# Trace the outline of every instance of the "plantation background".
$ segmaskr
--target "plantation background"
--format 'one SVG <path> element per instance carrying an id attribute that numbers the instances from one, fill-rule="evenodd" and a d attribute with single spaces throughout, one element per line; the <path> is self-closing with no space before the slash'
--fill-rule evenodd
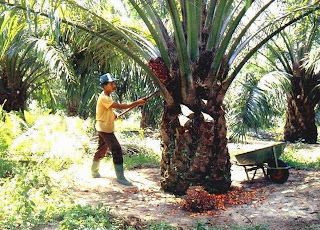
<path id="1" fill-rule="evenodd" d="M 166 167 L 176 167 L 161 160 L 172 151 L 164 140 L 169 105 L 175 104 L 180 112 L 171 118 L 183 128 L 201 121 L 219 126 L 219 151 L 229 153 L 232 165 L 231 176 L 233 183 L 249 191 L 264 188 L 272 194 L 274 187 L 259 177 L 254 184 L 247 184 L 243 171 L 234 169 L 234 155 L 274 142 L 287 141 L 287 146 L 280 158 L 290 166 L 292 171 L 288 182 L 277 187 L 278 193 L 297 197 L 296 202 L 287 207 L 291 212 L 287 219 L 288 229 L 318 229 L 320 225 L 320 213 L 311 204 L 320 200 L 314 194 L 320 183 L 316 181 L 320 167 L 319 134 L 320 129 L 319 90 L 320 65 L 319 1 L 203 1 L 203 5 L 215 2 L 223 14 L 215 14 L 211 24 L 220 31 L 206 40 L 203 33 L 194 39 L 195 29 L 182 15 L 187 12 L 190 17 L 200 18 L 199 6 L 193 1 L 122 1 L 61 1 L 1 1 L 0 8 L 0 103 L 0 229 L 178 229 L 179 225 L 173 219 L 180 215 L 189 223 L 184 229 L 274 229 L 273 225 L 249 216 L 246 222 L 227 222 L 230 212 L 243 211 L 240 207 L 228 207 L 229 212 L 219 215 L 213 211 L 207 215 L 210 220 L 191 219 L 202 214 L 182 209 L 180 202 L 187 197 L 164 192 L 160 187 L 161 170 Z M 160 89 L 161 93 L 149 100 L 146 105 L 135 109 L 116 122 L 116 133 L 124 153 L 124 166 L 130 179 L 137 177 L 139 186 L 129 189 L 117 186 L 113 181 L 112 160 L 110 154 L 103 160 L 103 180 L 95 180 L 89 176 L 92 159 L 97 147 L 97 133 L 94 127 L 96 101 L 102 89 L 99 83 L 99 75 L 109 72 L 117 77 L 117 91 L 112 95 L 115 101 L 126 103 L 136 100 Z M 139 202 L 148 204 L 156 210 L 155 201 L 164 208 L 163 215 L 172 214 L 173 218 L 166 221 L 164 217 L 144 219 L 144 211 L 135 219 L 121 214 L 122 203 L 112 202 L 105 197 L 116 197 L 120 194 L 123 202 Z M 210 101 L 212 107 L 220 111 L 217 119 L 207 110 L 196 106 Z M 179 47 L 181 37 L 173 37 L 180 32 L 175 26 L 177 21 L 182 25 L 186 47 Z M 304 196 L 308 198 L 303 205 L 310 205 L 310 210 L 301 211 L 294 208 Z M 183 91 L 193 84 L 199 88 L 195 98 Z M 207 88 L 217 89 L 215 99 L 206 98 Z M 173 7 L 168 3 L 175 3 L 181 17 L 172 17 Z M 283 202 L 294 198 L 281 197 L 275 207 L 279 210 Z M 143 13 L 150 16 L 154 27 L 142 23 L 147 21 Z M 254 213 L 256 207 L 250 202 L 244 207 Z M 265 206 L 259 204 L 260 215 L 268 213 Z M 258 14 L 258 10 L 269 3 L 272 7 Z M 202 71 L 209 71 L 208 79 L 201 78 Z M 182 3 L 196 11 L 184 11 Z M 184 99 L 187 95 L 196 100 L 191 102 Z M 197 145 L 200 137 L 191 136 Z M 189 160 L 197 157 L 191 150 Z M 194 83 L 189 81 L 186 76 L 191 76 L 195 79 Z M 237 15 L 243 15 L 243 21 L 237 21 Z M 225 91 L 222 84 L 230 83 Z M 159 29 L 155 22 L 162 20 Z M 174 144 L 182 139 L 171 139 Z M 227 146 L 220 145 L 225 138 Z M 215 152 L 203 151 L 209 156 Z M 187 58 L 179 57 L 183 51 Z M 189 116 L 195 112 L 199 117 Z M 258 20 L 250 22 L 250 17 Z M 152 15 L 158 15 L 158 21 Z M 177 151 L 182 147 L 177 144 Z M 193 64 L 189 69 L 187 63 Z M 162 25 L 169 33 L 165 33 Z M 188 86 L 180 86 L 188 82 Z"/>

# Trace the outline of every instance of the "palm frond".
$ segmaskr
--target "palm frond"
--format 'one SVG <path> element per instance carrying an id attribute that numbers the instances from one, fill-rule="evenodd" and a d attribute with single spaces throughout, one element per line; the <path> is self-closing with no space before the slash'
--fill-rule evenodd
<path id="1" fill-rule="evenodd" d="M 230 123 L 230 127 L 232 131 L 231 139 L 236 140 L 244 137 L 249 130 L 256 130 L 267 127 L 272 123 L 270 117 L 278 113 L 282 113 L 277 109 L 286 102 L 284 97 L 291 89 L 290 76 L 282 72 L 273 72 L 265 75 L 259 80 L 252 76 L 241 83 L 242 87 L 242 90 L 238 90 L 243 94 L 237 102 L 237 105 L 228 112 Z"/>
<path id="2" fill-rule="evenodd" d="M 137 11 L 140 16 L 148 28 L 159 49 L 161 56 L 166 64 L 167 67 L 170 67 L 171 63 L 167 50 L 168 50 L 167 44 L 168 38 L 168 34 L 161 20 L 159 20 L 159 16 L 157 15 L 155 10 L 153 8 L 151 3 L 146 4 L 142 4 L 142 8 L 134 0 L 130 0 L 130 2 Z M 153 22 L 153 26 L 149 20 L 149 19 Z"/>
<path id="3" fill-rule="evenodd" d="M 212 23 L 210 33 L 208 40 L 206 49 L 209 50 L 211 50 L 218 46 L 220 38 L 221 28 L 225 19 L 226 15 L 224 12 L 229 12 L 233 1 L 228 1 L 219 1 L 217 6 L 217 10 L 215 12 L 213 16 L 214 17 Z"/>
<path id="4" fill-rule="evenodd" d="M 64 24 L 72 27 L 72 28 L 82 32 L 87 33 L 94 36 L 98 40 L 106 42 L 115 47 L 125 54 L 127 55 L 140 65 L 153 81 L 161 91 L 164 98 L 168 104 L 173 104 L 173 99 L 167 90 L 153 72 L 149 69 L 147 64 L 145 60 L 141 59 L 140 55 L 136 53 L 136 50 L 132 50 L 131 47 L 128 47 L 125 42 L 127 40 L 122 36 L 124 42 L 121 42 L 113 36 L 112 37 L 108 36 L 108 31 L 115 35 L 111 29 L 110 31 L 104 30 L 96 30 L 95 27 L 97 23 L 92 22 L 92 26 L 90 26 L 90 21 L 85 24 L 81 24 L 70 20 L 66 18 L 62 18 L 56 17 L 50 10 L 50 14 L 46 13 L 27 8 L 22 5 L 18 4 L 13 4 L 5 2 L 0 2 L 0 4 L 4 4 L 9 7 L 20 10 L 25 11 L 29 11 L 33 14 L 47 18 L 51 20 L 57 20 Z M 116 35 L 120 35 L 117 32 Z"/>
<path id="5" fill-rule="evenodd" d="M 268 103 L 266 98 L 265 91 L 258 87 L 258 81 L 253 78 L 250 78 L 243 82 L 241 91 L 243 95 L 240 103 L 235 107 L 229 111 L 229 115 L 231 121 L 230 125 L 232 132 L 231 138 L 236 139 L 240 136 L 244 136 L 250 129 L 257 129 L 268 125 L 268 117 L 270 113 L 270 107 Z"/>
<path id="6" fill-rule="evenodd" d="M 171 18 L 173 24 L 175 41 L 178 52 L 179 61 L 179 65 L 181 74 L 181 81 L 182 97 L 186 100 L 187 96 L 189 93 L 190 87 L 193 87 L 193 82 L 190 63 L 190 59 L 188 54 L 187 51 L 187 46 L 184 33 L 182 24 L 180 20 L 180 16 L 176 4 L 174 0 L 166 0 L 166 1 Z"/>
<path id="7" fill-rule="evenodd" d="M 271 64 L 273 68 L 279 70 L 279 71 L 283 69 L 286 73 L 291 74 L 292 74 L 292 64 L 293 59 L 291 59 L 290 58 L 284 50 L 280 47 L 279 46 L 275 40 L 271 39 L 269 43 L 266 44 L 266 48 L 270 51 L 270 54 L 268 56 L 263 54 L 268 60 Z M 282 66 L 279 67 L 277 63 L 278 61 L 280 62 Z"/>
<path id="8" fill-rule="evenodd" d="M 301 12 L 302 9 L 306 10 L 303 14 L 299 14 L 288 21 L 288 22 L 284 23 L 272 32 L 268 34 L 265 38 L 260 41 L 246 54 L 244 56 L 241 60 L 234 68 L 226 80 L 227 81 L 229 85 L 237 75 L 242 68 L 246 63 L 252 56 L 252 55 L 272 38 L 289 26 L 303 18 L 311 14 L 316 10 L 320 10 L 320 7 L 313 7 L 310 10 L 310 6 L 305 6 L 303 7 L 295 10 L 294 12 Z M 233 56 L 230 60 L 235 58 L 234 55 L 237 56 L 241 51 L 244 45 L 248 43 L 253 38 L 266 28 L 268 28 L 268 26 L 267 26 L 260 29 L 255 33 L 245 40 L 234 53 L 232 56 Z M 269 25 L 273 24 L 276 22 L 282 21 L 285 18 L 292 13 L 282 16 L 277 19 L 272 21 Z"/>
<path id="9" fill-rule="evenodd" d="M 11 12 L 3 11 L 0 17 L 1 17 L 1 25 L 0 29 L 1 39 L 1 43 L 0 41 L 1 47 L 0 58 L 4 58 L 3 57 L 6 51 L 10 45 L 18 35 L 20 33 L 21 33 L 25 26 L 19 19 L 20 16 L 15 14 Z"/>
<path id="10" fill-rule="evenodd" d="M 319 74 L 320 72 L 320 58 L 319 60 L 320 52 L 320 47 L 313 49 L 308 53 L 304 59 L 304 65 L 303 63 L 304 68 L 306 68 L 309 72 L 313 72 L 315 74 Z"/>

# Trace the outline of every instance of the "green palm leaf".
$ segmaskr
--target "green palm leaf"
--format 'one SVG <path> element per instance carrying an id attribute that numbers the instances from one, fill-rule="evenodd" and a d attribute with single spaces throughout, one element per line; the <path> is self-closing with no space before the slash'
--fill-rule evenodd
<path id="1" fill-rule="evenodd" d="M 229 116 L 231 131 L 232 129 L 231 139 L 236 141 L 244 138 L 248 131 L 261 129 L 269 126 L 272 119 L 270 117 L 277 113 L 278 106 L 286 102 L 283 96 L 289 93 L 291 89 L 291 84 L 290 82 L 291 76 L 280 72 L 275 71 L 263 76 L 259 81 L 252 76 L 244 82 L 241 83 L 242 87 L 240 101 L 238 101 L 237 105 L 228 112 Z M 280 103 L 277 106 L 275 102 Z"/>

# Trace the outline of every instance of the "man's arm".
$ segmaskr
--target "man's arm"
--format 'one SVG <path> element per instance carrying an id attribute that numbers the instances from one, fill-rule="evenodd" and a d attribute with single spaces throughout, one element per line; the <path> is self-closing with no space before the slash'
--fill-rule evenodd
<path id="1" fill-rule="evenodd" d="M 122 110 L 124 109 L 128 109 L 136 106 L 142 105 L 146 103 L 146 100 L 142 99 L 140 99 L 138 100 L 133 102 L 129 104 L 120 104 L 116 102 L 112 102 L 114 103 L 109 107 Z"/>

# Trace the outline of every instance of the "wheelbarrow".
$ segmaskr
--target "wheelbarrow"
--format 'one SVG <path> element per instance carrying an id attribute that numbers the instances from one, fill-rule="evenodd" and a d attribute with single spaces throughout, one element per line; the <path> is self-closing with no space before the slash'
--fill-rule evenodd
<path id="1" fill-rule="evenodd" d="M 278 159 L 282 153 L 287 143 L 282 142 L 273 145 L 258 149 L 235 155 L 236 161 L 235 163 L 236 165 L 244 167 L 248 181 L 252 182 L 255 176 L 258 169 L 262 170 L 265 177 L 268 177 L 272 182 L 281 184 L 287 181 L 289 174 L 289 170 L 290 166 L 289 166 L 284 162 L 282 160 Z M 255 172 L 250 180 L 249 173 L 247 173 L 251 171 Z M 264 170 L 267 169 L 267 172 Z"/>

